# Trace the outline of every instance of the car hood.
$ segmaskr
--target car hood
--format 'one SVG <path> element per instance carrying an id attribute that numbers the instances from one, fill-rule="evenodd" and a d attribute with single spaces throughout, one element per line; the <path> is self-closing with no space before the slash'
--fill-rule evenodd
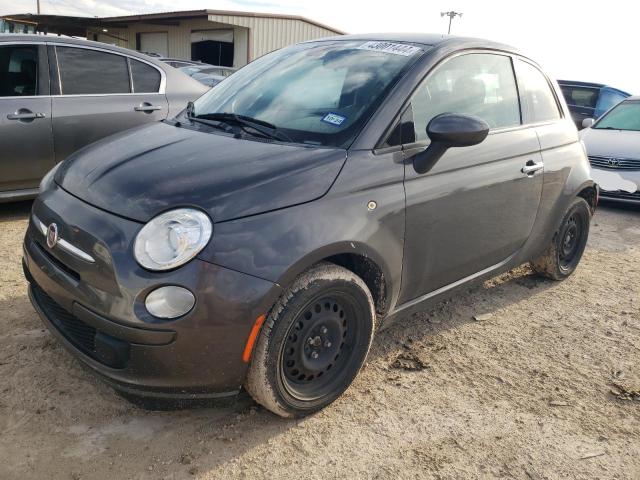
<path id="1" fill-rule="evenodd" d="M 636 159 L 640 158 L 640 132 L 634 131 L 626 131 L 588 128 L 580 131 L 580 137 L 584 142 L 587 149 L 588 155 L 627 158 L 632 158 Z"/>
<path id="2" fill-rule="evenodd" d="M 341 149 L 312 148 L 234 138 L 229 136 L 176 127 L 166 123 L 155 123 L 121 133 L 93 144 L 75 153 L 60 166 L 55 177 L 56 183 L 71 194 L 96 207 L 139 222 L 146 222 L 161 212 L 176 207 L 192 206 L 208 211 L 214 223 L 264 212 L 311 201 L 323 196 L 330 188 L 346 160 L 346 151 Z"/>

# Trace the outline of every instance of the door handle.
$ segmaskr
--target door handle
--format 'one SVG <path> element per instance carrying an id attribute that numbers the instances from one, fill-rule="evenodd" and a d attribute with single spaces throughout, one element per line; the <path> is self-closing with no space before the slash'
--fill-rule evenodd
<path id="1" fill-rule="evenodd" d="M 531 160 L 529 160 L 521 170 L 521 172 L 527 175 L 532 176 L 535 172 L 544 168 L 544 166 L 543 162 L 535 162 Z"/>
<path id="2" fill-rule="evenodd" d="M 31 112 L 19 111 L 12 114 L 8 114 L 7 117 L 8 120 L 29 120 L 45 118 L 45 113 L 37 113 Z"/>
<path id="3" fill-rule="evenodd" d="M 149 113 L 155 111 L 161 110 L 163 106 L 157 106 L 145 104 L 142 105 L 134 107 L 134 111 L 140 112 L 144 112 Z"/>

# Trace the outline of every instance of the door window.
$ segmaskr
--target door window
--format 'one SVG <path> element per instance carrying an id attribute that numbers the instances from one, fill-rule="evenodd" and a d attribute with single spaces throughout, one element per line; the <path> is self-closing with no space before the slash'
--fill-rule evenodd
<path id="1" fill-rule="evenodd" d="M 11 46 L 0 46 L 0 97 L 27 96 L 32 96 L 37 95 L 38 89 L 38 46 L 18 45 Z"/>
<path id="2" fill-rule="evenodd" d="M 62 95 L 85 94 L 114 94 L 131 92 L 127 60 L 124 56 L 94 50 L 69 47 L 56 47 Z"/>
<path id="3" fill-rule="evenodd" d="M 568 105 L 573 106 L 589 108 L 595 108 L 598 98 L 598 94 L 599 90 L 595 88 L 570 86 L 561 86 L 562 93 Z"/>
<path id="4" fill-rule="evenodd" d="M 452 58 L 431 72 L 419 87 L 412 98 L 412 106 L 414 117 L 415 136 L 418 141 L 427 139 L 426 128 L 432 118 L 442 113 L 450 113 L 471 114 L 479 117 L 486 121 L 492 129 L 515 126 L 521 123 L 517 90 L 510 57 L 493 54 L 468 54 Z"/>
<path id="5" fill-rule="evenodd" d="M 133 81 L 134 93 L 156 93 L 160 90 L 161 77 L 160 72 L 155 68 L 145 63 L 136 60 L 130 59 L 131 72 Z"/>
<path id="6" fill-rule="evenodd" d="M 516 60 L 516 71 L 520 87 L 520 91 L 523 107 L 525 123 L 531 123 L 546 122 L 561 119 L 560 112 L 555 97 L 545 76 L 533 65 L 520 60 Z"/>

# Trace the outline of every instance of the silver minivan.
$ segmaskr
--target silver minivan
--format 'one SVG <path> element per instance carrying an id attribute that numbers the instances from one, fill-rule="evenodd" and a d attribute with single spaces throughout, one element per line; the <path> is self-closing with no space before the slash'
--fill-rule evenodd
<path id="1" fill-rule="evenodd" d="M 209 89 L 205 86 L 161 62 L 140 53 L 100 43 L 55 36 L 0 34 L 0 202 L 34 197 L 41 178 L 57 163 L 65 159 L 73 152 L 108 135 L 143 124 L 175 116 L 190 101 L 194 100 Z"/>

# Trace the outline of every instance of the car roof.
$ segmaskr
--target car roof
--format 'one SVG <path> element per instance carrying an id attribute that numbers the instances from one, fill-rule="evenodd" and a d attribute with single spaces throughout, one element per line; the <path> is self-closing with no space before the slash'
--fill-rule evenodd
<path id="1" fill-rule="evenodd" d="M 462 37 L 442 34 L 422 33 L 370 33 L 368 34 L 342 35 L 307 41 L 306 43 L 331 40 L 365 40 L 423 44 L 434 47 L 446 45 L 453 48 L 457 46 L 467 48 L 475 46 L 485 48 L 510 51 L 517 53 L 517 49 L 508 45 L 484 39 L 469 37 Z M 16 34 L 0 34 L 0 41 L 46 41 L 52 43 L 66 43 L 93 46 L 129 54 L 133 53 L 144 58 L 158 58 L 128 49 L 117 47 L 104 43 L 69 37 L 54 35 Z M 189 61 L 181 59 L 171 59 L 164 57 L 159 57 L 164 60 Z"/>
<path id="2" fill-rule="evenodd" d="M 162 65 L 158 60 L 158 58 L 129 49 L 119 47 L 100 42 L 74 38 L 75 37 L 53 35 L 17 34 L 10 34 L 0 33 L 0 43 L 17 41 L 24 42 L 37 42 L 60 43 L 82 46 L 88 46 L 108 50 L 122 54 L 142 59 L 146 61 L 151 61 L 157 65 Z"/>
<path id="3" fill-rule="evenodd" d="M 565 80 L 558 80 L 558 83 L 562 85 L 564 84 L 569 85 L 580 86 L 597 88 L 601 88 L 607 86 L 605 85 L 600 83 L 590 82 L 581 81 Z"/>
<path id="4" fill-rule="evenodd" d="M 568 80 L 558 80 L 558 84 L 566 86 L 575 86 L 591 88 L 596 88 L 600 89 L 605 88 L 610 89 L 628 96 L 630 95 L 629 93 L 620 89 L 604 84 L 593 82 L 576 81 Z"/>
<path id="5" fill-rule="evenodd" d="M 421 44 L 435 48 L 441 48 L 449 50 L 479 48 L 505 51 L 522 55 L 515 47 L 486 39 L 439 34 L 425 33 L 371 33 L 367 34 L 340 35 L 313 40 L 309 40 L 302 43 L 309 43 L 323 41 L 347 41 L 351 40 L 374 41 L 380 41 Z M 93 46 L 146 59 L 157 60 L 157 57 L 153 57 L 131 50 L 113 46 L 104 43 L 59 36 L 49 35 L 9 34 L 0 34 L 0 41 L 12 41 L 12 40 L 68 43 Z"/>
<path id="6" fill-rule="evenodd" d="M 474 46 L 499 50 L 511 51 L 515 53 L 519 52 L 515 47 L 497 42 L 480 38 L 456 36 L 452 35 L 427 33 L 369 33 L 367 34 L 362 34 L 344 35 L 328 37 L 317 40 L 310 40 L 306 43 L 329 40 L 359 40 L 382 41 L 421 44 L 434 47 L 445 46 L 467 48 Z"/>

